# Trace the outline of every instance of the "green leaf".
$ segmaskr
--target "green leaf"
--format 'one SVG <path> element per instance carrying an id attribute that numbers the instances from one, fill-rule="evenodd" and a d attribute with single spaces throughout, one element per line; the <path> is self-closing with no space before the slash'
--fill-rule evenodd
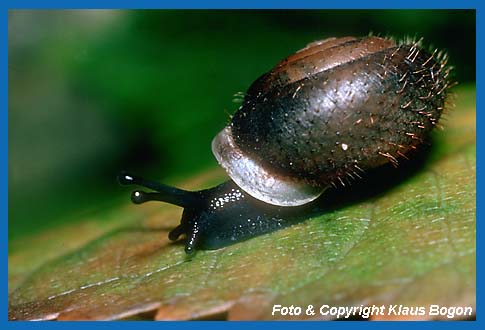
<path id="1" fill-rule="evenodd" d="M 361 306 L 397 304 L 408 306 L 475 306 L 475 216 L 476 177 L 475 120 L 475 86 L 456 88 L 456 107 L 444 117 L 444 130 L 435 131 L 433 145 L 418 167 L 384 185 L 368 180 L 363 184 L 330 195 L 328 202 L 335 202 L 327 212 L 285 229 L 214 251 L 200 251 L 190 260 L 184 255 L 182 243 L 169 243 L 166 233 L 178 223 L 181 210 L 165 204 L 128 205 L 128 197 L 116 210 L 99 214 L 89 219 L 35 236 L 11 242 L 9 258 L 9 319 L 124 319 L 129 318 L 184 319 L 222 318 L 235 319 L 283 319 L 281 315 L 272 316 L 272 305 L 316 306 L 317 315 L 290 318 L 328 318 L 318 314 L 318 306 Z M 185 184 L 186 188 L 200 188 L 225 177 L 220 170 L 208 172 Z M 398 318 L 395 314 L 373 318 Z M 431 318 L 426 315 L 409 318 Z"/>

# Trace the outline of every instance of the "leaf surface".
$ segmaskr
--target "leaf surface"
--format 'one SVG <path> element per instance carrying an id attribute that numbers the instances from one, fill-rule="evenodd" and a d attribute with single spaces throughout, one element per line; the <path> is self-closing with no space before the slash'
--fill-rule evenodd
<path id="1" fill-rule="evenodd" d="M 214 251 L 200 251 L 189 260 L 183 252 L 183 242 L 169 243 L 167 235 L 180 219 L 180 209 L 165 204 L 127 205 L 129 201 L 122 201 L 119 208 L 42 234 L 11 242 L 9 258 L 9 319 L 36 319 L 47 320 L 152 318 L 167 320 L 216 318 L 239 319 L 285 319 L 280 315 L 272 316 L 273 305 L 315 306 L 317 315 L 290 318 L 333 318 L 317 313 L 322 304 L 333 306 L 361 306 L 399 304 L 411 306 L 436 304 L 446 306 L 475 306 L 475 247 L 476 190 L 475 107 L 474 86 L 456 88 L 456 107 L 445 116 L 444 130 L 434 132 L 433 146 L 416 166 L 392 179 L 392 172 L 388 183 L 379 182 L 380 173 L 356 186 L 328 194 L 328 211 L 288 228 Z M 204 187 L 225 177 L 219 169 L 206 173 L 185 185 L 193 189 Z M 373 319 L 404 318 L 399 315 L 380 315 Z M 428 315 L 405 318 L 428 319 Z"/>

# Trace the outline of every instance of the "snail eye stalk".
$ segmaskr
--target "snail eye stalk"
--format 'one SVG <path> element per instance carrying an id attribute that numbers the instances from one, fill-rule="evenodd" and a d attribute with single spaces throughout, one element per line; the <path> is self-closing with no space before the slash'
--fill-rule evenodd
<path id="1" fill-rule="evenodd" d="M 192 255 L 194 252 L 199 240 L 199 225 L 196 217 L 191 217 L 187 215 L 198 214 L 192 210 L 202 210 L 204 203 L 204 195 L 199 192 L 193 192 L 184 190 L 167 185 L 152 181 L 124 172 L 118 176 L 118 180 L 121 185 L 138 185 L 155 191 L 157 192 L 146 192 L 138 190 L 133 191 L 131 198 L 132 202 L 136 204 L 141 204 L 150 201 L 157 201 L 164 202 L 179 206 L 184 208 L 184 212 L 182 216 L 181 223 L 169 233 L 169 240 L 177 240 L 181 234 L 187 235 L 187 240 L 185 250 L 188 255 Z"/>
<path id="2" fill-rule="evenodd" d="M 149 180 L 123 172 L 118 177 L 119 183 L 123 185 L 138 185 L 155 191 L 157 192 L 145 192 L 137 190 L 133 192 L 131 198 L 134 204 L 139 204 L 151 201 L 158 201 L 165 202 L 185 208 L 190 206 L 197 205 L 199 200 L 196 193 L 184 190 Z"/>

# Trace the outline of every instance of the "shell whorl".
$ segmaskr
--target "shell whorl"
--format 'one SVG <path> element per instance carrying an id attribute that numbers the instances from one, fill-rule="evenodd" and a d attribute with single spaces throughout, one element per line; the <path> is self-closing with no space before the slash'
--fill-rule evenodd
<path id="1" fill-rule="evenodd" d="M 238 185 L 252 196 L 271 204 L 289 206 L 304 204 L 318 197 L 327 186 L 341 184 L 360 177 L 364 171 L 389 162 L 397 165 L 399 157 L 404 157 L 422 144 L 439 119 L 443 110 L 448 86 L 448 69 L 443 58 L 420 47 L 418 42 L 398 44 L 392 40 L 375 37 L 356 38 L 346 37 L 329 39 L 313 43 L 282 61 L 252 84 L 247 91 L 243 104 L 233 117 L 231 123 L 214 140 L 212 146 L 216 158 Z"/>

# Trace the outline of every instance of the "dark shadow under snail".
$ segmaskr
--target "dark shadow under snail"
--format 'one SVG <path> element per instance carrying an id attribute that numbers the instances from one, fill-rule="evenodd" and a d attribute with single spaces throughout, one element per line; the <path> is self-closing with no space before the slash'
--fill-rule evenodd
<path id="1" fill-rule="evenodd" d="M 343 37 L 314 42 L 280 62 L 270 71 L 259 78 L 249 87 L 242 104 L 228 125 L 212 141 L 212 151 L 220 164 L 232 179 L 214 188 L 192 192 L 149 181 L 126 173 L 120 174 L 119 181 L 123 184 L 133 184 L 146 187 L 156 192 L 135 191 L 132 195 L 132 202 L 161 201 L 184 207 L 181 224 L 170 232 L 169 239 L 176 240 L 184 233 L 187 237 L 185 250 L 189 255 L 199 248 L 213 249 L 269 232 L 302 220 L 319 208 L 314 201 L 329 187 L 345 186 L 362 177 L 364 173 L 390 163 L 396 166 L 423 145 L 442 114 L 449 85 L 448 75 L 450 70 L 443 53 L 431 52 L 421 47 L 420 42 L 402 42 L 376 37 Z"/>

